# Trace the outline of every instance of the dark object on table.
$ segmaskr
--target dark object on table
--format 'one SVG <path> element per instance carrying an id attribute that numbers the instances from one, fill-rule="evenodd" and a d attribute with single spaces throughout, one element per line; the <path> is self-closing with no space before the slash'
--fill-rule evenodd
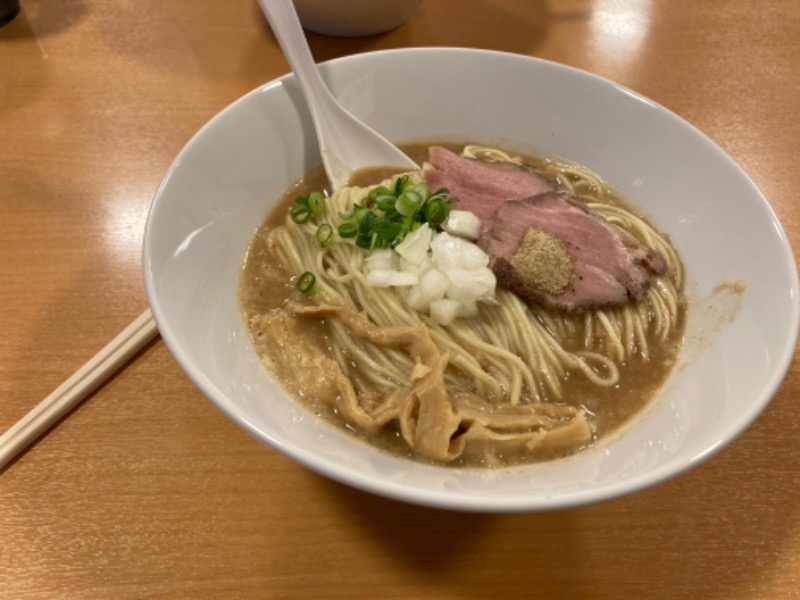
<path id="1" fill-rule="evenodd" d="M 0 27 L 1 27 L 12 21 L 16 17 L 20 10 L 20 4 L 19 0 L 0 0 Z"/>

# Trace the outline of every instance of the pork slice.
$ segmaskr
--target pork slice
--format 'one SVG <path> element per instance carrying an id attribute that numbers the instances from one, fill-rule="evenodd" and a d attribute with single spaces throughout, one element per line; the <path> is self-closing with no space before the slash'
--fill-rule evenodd
<path id="1" fill-rule="evenodd" d="M 507 201 L 533 196 L 555 189 L 551 182 L 525 167 L 511 163 L 490 163 L 462 157 L 440 146 L 432 146 L 429 150 L 429 158 L 432 168 L 425 171 L 425 179 L 431 189 L 447 188 L 451 197 L 458 198 L 458 209 L 473 212 L 487 228 L 499 208 Z"/>
<path id="2" fill-rule="evenodd" d="M 496 212 L 482 244 L 490 256 L 490 264 L 497 277 L 499 285 L 516 293 L 522 297 L 565 310 L 576 311 L 606 307 L 641 298 L 646 292 L 653 277 L 666 272 L 666 263 L 659 254 L 641 244 L 567 194 L 549 191 L 535 196 L 505 202 Z M 563 283 L 565 274 L 569 282 L 555 290 L 547 273 L 540 274 L 522 268 L 527 264 L 553 270 L 560 276 L 555 279 Z M 523 244 L 531 230 L 544 232 L 544 239 L 552 242 L 541 245 L 541 252 Z M 523 250 L 532 255 L 524 256 Z"/>

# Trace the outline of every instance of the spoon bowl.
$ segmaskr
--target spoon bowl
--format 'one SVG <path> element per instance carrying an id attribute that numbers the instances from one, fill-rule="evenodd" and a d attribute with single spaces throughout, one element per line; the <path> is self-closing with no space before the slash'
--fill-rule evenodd
<path id="1" fill-rule="evenodd" d="M 324 168 L 333 188 L 337 189 L 346 185 L 354 172 L 371 167 L 389 167 L 412 170 L 420 168 L 413 161 L 389 141 L 352 115 L 335 98 L 320 75 L 314 62 L 297 14 L 291 0 L 259 0 L 260 5 L 299 83 L 310 112 L 316 132 Z"/>

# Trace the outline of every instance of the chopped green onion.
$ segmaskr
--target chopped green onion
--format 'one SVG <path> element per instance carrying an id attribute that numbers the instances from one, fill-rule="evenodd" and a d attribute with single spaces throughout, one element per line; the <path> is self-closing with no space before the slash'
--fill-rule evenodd
<path id="1" fill-rule="evenodd" d="M 377 207 L 385 213 L 389 213 L 395 210 L 397 198 L 392 195 L 386 194 L 377 197 L 376 202 Z"/>
<path id="2" fill-rule="evenodd" d="M 370 232 L 372 228 L 372 225 L 380 218 L 374 212 L 368 211 L 363 216 L 360 221 L 359 226 L 359 233 L 366 234 Z"/>
<path id="3" fill-rule="evenodd" d="M 298 224 L 303 224 L 307 222 L 311 216 L 311 212 L 307 205 L 297 204 L 292 207 L 290 213 L 290 217 L 292 221 Z"/>
<path id="4" fill-rule="evenodd" d="M 358 233 L 359 227 L 357 223 L 353 221 L 347 221 L 338 225 L 338 231 L 339 235 L 343 238 L 350 238 L 355 237 Z"/>
<path id="5" fill-rule="evenodd" d="M 447 189 L 442 188 L 433 193 L 425 182 L 417 183 L 407 175 L 397 176 L 388 186 L 378 186 L 372 189 L 362 201 L 354 204 L 351 211 L 337 213 L 341 220 L 336 230 L 342 239 L 351 239 L 359 247 L 368 249 L 393 248 L 403 241 L 407 235 L 425 223 L 435 228 L 443 223 L 454 203 L 454 199 L 449 198 Z M 319 192 L 314 192 L 306 196 L 298 196 L 289 213 L 293 221 L 301 225 L 325 212 L 325 197 Z M 317 229 L 314 236 L 323 247 L 333 239 L 334 227 L 323 222 Z"/>
<path id="6" fill-rule="evenodd" d="M 290 210 L 290 217 L 292 221 L 298 224 L 304 224 L 313 216 L 319 216 L 324 210 L 325 205 L 324 196 L 319 192 L 314 192 L 307 196 L 297 196 L 293 205 Z"/>
<path id="7" fill-rule="evenodd" d="M 445 221 L 449 213 L 450 207 L 445 201 L 437 199 L 426 204 L 425 213 L 425 220 L 433 226 L 437 226 Z"/>
<path id="8" fill-rule="evenodd" d="M 421 184 L 414 185 L 412 189 L 421 196 L 423 203 L 427 201 L 431 195 L 430 189 L 428 185 L 424 183 L 419 183 Z"/>
<path id="9" fill-rule="evenodd" d="M 385 218 L 380 218 L 372 227 L 372 232 L 376 234 L 380 240 L 393 240 L 401 231 L 403 226 L 399 223 Z"/>
<path id="10" fill-rule="evenodd" d="M 369 191 L 368 198 L 375 201 L 381 196 L 391 196 L 395 195 L 394 192 L 385 186 L 378 186 Z"/>
<path id="11" fill-rule="evenodd" d="M 406 188 L 411 183 L 410 179 L 407 175 L 403 175 L 394 180 L 393 190 L 394 188 L 393 194 L 399 197 Z"/>
<path id="12" fill-rule="evenodd" d="M 410 216 L 414 215 L 422 203 L 422 196 L 416 191 L 412 189 L 408 189 L 401 194 L 397 200 L 396 205 L 396 209 L 398 213 L 404 216 Z"/>
<path id="13" fill-rule="evenodd" d="M 443 222 L 452 205 L 452 201 L 447 198 L 447 189 L 440 189 L 432 194 L 428 185 L 424 182 L 416 183 L 407 175 L 398 176 L 389 186 L 377 186 L 371 190 L 361 204 L 354 204 L 352 213 L 340 214 L 344 222 L 339 225 L 339 235 L 344 238 L 355 238 L 356 246 L 364 248 L 394 248 L 412 231 L 419 227 L 422 223 L 430 223 L 434 228 Z"/>
<path id="14" fill-rule="evenodd" d="M 298 224 L 304 224 L 312 217 L 318 216 L 324 212 L 325 204 L 324 196 L 319 192 L 313 192 L 307 196 L 297 196 L 293 205 L 290 210 L 290 217 L 292 221 Z"/>
<path id="15" fill-rule="evenodd" d="M 315 234 L 315 238 L 320 244 L 324 246 L 329 242 L 332 237 L 333 233 L 333 229 L 330 224 L 324 223 L 319 226 Z"/>
<path id="16" fill-rule="evenodd" d="M 318 216 L 324 211 L 325 205 L 325 200 L 323 195 L 319 192 L 312 192 L 308 197 L 307 206 L 308 204 L 309 209 L 314 216 Z"/>
<path id="17" fill-rule="evenodd" d="M 315 275 L 308 270 L 300 275 L 296 283 L 296 287 L 300 292 L 305 293 L 309 292 L 313 287 L 315 285 L 316 281 Z"/>

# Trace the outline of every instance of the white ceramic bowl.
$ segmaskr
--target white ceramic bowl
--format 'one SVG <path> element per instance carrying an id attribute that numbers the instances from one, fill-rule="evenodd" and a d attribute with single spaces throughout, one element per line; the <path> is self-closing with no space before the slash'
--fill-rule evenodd
<path id="1" fill-rule="evenodd" d="M 673 239 L 687 264 L 691 298 L 699 303 L 720 281 L 746 279 L 749 287 L 733 322 L 703 348 L 689 349 L 655 404 L 620 435 L 571 459 L 496 471 L 459 470 L 423 465 L 383 454 L 323 424 L 293 402 L 263 368 L 250 346 L 237 306 L 237 278 L 245 249 L 254 231 L 289 183 L 320 162 L 310 119 L 292 75 L 257 88 L 221 112 L 193 137 L 169 169 L 154 199 L 144 238 L 144 267 L 147 292 L 162 337 L 192 380 L 220 409 L 254 436 L 312 469 L 352 486 L 404 501 L 468 511 L 523 511 L 561 508 L 609 499 L 660 482 L 701 462 L 739 434 L 767 404 L 788 369 L 798 330 L 798 276 L 792 253 L 777 218 L 756 186 L 720 148 L 689 124 L 648 99 L 604 79 L 565 66 L 521 56 L 477 50 L 420 48 L 355 55 L 320 66 L 333 91 L 357 116 L 396 142 L 430 139 L 476 140 L 566 157 L 594 169 L 634 201 Z"/>

